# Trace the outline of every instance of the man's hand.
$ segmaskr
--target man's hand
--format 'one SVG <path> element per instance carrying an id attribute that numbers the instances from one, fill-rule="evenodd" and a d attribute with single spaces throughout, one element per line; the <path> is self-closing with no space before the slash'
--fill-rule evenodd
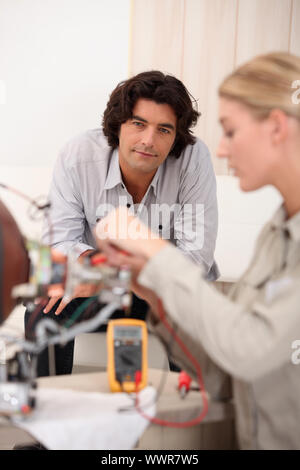
<path id="1" fill-rule="evenodd" d="M 72 299 L 80 297 L 90 297 L 94 295 L 97 290 L 97 286 L 95 285 L 83 284 L 76 287 L 74 294 Z M 50 295 L 50 298 L 47 304 L 43 310 L 43 313 L 47 314 L 61 298 L 61 295 Z M 65 302 L 63 297 L 57 308 L 54 315 L 59 315 L 69 302 Z M 89 254 L 94 252 L 96 250 L 87 250 L 78 257 L 79 262 L 83 260 L 83 258 Z"/>
<path id="2" fill-rule="evenodd" d="M 91 297 L 96 293 L 97 289 L 97 285 L 83 284 L 76 287 L 74 294 L 71 300 L 72 300 L 79 297 Z M 43 310 L 45 314 L 49 313 L 49 312 L 58 301 L 61 297 L 62 296 L 52 296 Z M 69 302 L 65 302 L 63 297 L 57 308 L 55 312 L 55 315 L 59 315 Z"/>

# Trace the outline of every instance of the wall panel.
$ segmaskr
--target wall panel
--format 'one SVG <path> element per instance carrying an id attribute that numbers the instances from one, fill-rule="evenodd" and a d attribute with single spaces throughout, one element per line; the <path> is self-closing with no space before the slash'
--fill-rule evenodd
<path id="1" fill-rule="evenodd" d="M 290 42 L 290 52 L 299 56 L 300 56 L 300 0 L 292 0 L 292 16 L 291 21 Z"/>
<path id="2" fill-rule="evenodd" d="M 183 81 L 198 102 L 198 107 L 202 114 L 195 129 L 195 134 L 204 140 L 211 152 L 215 169 L 218 174 L 227 174 L 227 161 L 216 157 L 216 149 L 221 133 L 221 129 L 218 123 L 218 102 L 217 89 L 224 76 L 232 71 L 234 66 L 236 25 L 237 0 L 188 0 L 186 10 L 184 34 Z"/>
<path id="3" fill-rule="evenodd" d="M 290 30 L 292 0 L 239 0 L 238 21 L 236 53 L 236 66 L 248 60 L 255 55 L 262 54 L 273 51 L 288 51 Z"/>
<path id="4" fill-rule="evenodd" d="M 132 19 L 131 42 L 129 74 L 133 75 L 146 70 L 157 69 L 180 77 L 181 73 L 181 65 L 184 45 L 183 40 L 183 33 L 185 0 L 132 0 Z"/>
<path id="5" fill-rule="evenodd" d="M 238 65 L 248 60 L 255 55 L 277 50 L 294 52 L 300 56 L 300 0 L 132 0 L 132 29 L 130 73 L 133 74 L 146 69 L 156 68 L 172 73 L 181 78 L 196 100 L 202 114 L 194 133 L 204 140 L 211 151 L 216 174 L 228 174 L 227 161 L 217 159 L 216 151 L 221 132 L 217 117 L 218 109 L 217 88 L 222 79 Z"/>

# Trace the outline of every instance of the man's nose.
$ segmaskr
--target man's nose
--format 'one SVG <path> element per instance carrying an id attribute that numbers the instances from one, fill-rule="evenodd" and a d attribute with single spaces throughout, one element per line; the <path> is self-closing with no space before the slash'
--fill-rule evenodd
<path id="1" fill-rule="evenodd" d="M 153 147 L 154 143 L 155 135 L 155 129 L 151 128 L 152 127 L 147 127 L 144 131 L 142 135 L 142 144 L 146 147 Z"/>

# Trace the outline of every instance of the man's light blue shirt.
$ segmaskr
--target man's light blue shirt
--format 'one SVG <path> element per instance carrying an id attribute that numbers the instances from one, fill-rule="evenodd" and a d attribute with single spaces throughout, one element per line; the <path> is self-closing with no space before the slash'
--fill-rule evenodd
<path id="1" fill-rule="evenodd" d="M 113 150 L 109 145 L 101 129 L 92 129 L 74 138 L 65 145 L 58 158 L 55 166 L 49 195 L 51 204 L 50 216 L 51 224 L 44 227 L 43 241 L 50 244 L 65 255 L 75 248 L 78 255 L 85 251 L 96 247 L 93 232 L 97 221 L 106 215 L 111 208 L 123 205 L 130 207 L 141 220 L 149 225 L 152 230 L 163 238 L 168 239 L 195 262 L 204 266 L 207 279 L 214 280 L 220 275 L 214 259 L 214 254 L 218 224 L 218 216 L 216 192 L 216 180 L 208 148 L 199 138 L 194 145 L 188 145 L 178 159 L 170 154 L 157 170 L 140 204 L 135 204 L 124 183 L 119 165 L 118 149 Z"/>

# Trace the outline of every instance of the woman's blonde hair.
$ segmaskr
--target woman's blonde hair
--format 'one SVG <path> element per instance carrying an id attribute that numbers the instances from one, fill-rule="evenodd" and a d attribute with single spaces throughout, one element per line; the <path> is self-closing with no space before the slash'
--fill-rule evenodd
<path id="1" fill-rule="evenodd" d="M 219 96 L 236 100 L 250 107 L 255 116 L 262 119 L 268 116 L 268 115 L 273 108 L 280 109 L 287 114 L 300 119 L 300 106 L 293 97 L 300 85 L 300 58 L 294 55 L 282 52 L 259 55 L 238 68 L 228 76 L 224 80 L 219 87 Z M 298 79 L 299 83 L 295 83 Z"/>

